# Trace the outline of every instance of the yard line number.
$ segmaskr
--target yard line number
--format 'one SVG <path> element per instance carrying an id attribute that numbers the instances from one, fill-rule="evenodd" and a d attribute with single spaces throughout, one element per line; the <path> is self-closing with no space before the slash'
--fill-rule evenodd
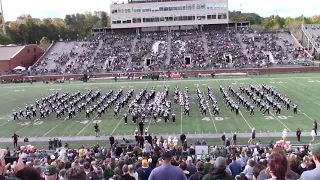
<path id="1" fill-rule="evenodd" d="M 95 120 L 91 122 L 94 124 L 98 124 L 102 122 L 101 120 Z M 85 120 L 78 123 L 85 124 L 87 124 L 91 121 L 87 120 Z"/>
<path id="2" fill-rule="evenodd" d="M 229 119 L 225 117 L 226 118 L 222 117 L 214 117 L 214 120 L 217 121 L 222 121 L 226 119 Z M 206 117 L 201 120 L 205 121 L 210 121 L 212 120 L 208 117 Z"/>
<path id="3" fill-rule="evenodd" d="M 22 122 L 17 124 L 20 124 L 22 126 L 24 126 L 35 125 L 35 126 L 43 124 L 43 121 L 37 121 L 33 123 L 31 122 Z"/>
<path id="4" fill-rule="evenodd" d="M 267 120 L 273 120 L 277 118 L 281 120 L 285 120 L 290 118 L 294 116 L 284 116 L 278 115 L 280 116 L 276 116 L 276 118 L 272 116 L 265 116 L 263 117 Z"/>

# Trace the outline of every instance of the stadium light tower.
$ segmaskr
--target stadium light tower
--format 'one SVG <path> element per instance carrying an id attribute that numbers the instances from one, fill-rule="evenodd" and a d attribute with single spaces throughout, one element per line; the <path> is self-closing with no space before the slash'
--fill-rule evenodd
<path id="1" fill-rule="evenodd" d="M 5 23 L 3 9 L 2 4 L 2 0 L 0 0 L 0 5 L 2 17 L 3 33 L 5 36 L 6 34 Z"/>

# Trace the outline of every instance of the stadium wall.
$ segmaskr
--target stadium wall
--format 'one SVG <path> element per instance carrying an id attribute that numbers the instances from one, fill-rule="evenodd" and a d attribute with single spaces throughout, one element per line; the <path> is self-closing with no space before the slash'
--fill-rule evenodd
<path id="1" fill-rule="evenodd" d="M 234 69 L 227 69 L 205 70 L 189 70 L 179 71 L 180 73 L 184 73 L 189 75 L 193 75 L 192 77 L 199 74 L 210 74 L 213 72 L 217 73 L 215 74 L 226 73 L 243 73 L 252 74 L 256 73 L 261 75 L 266 74 L 277 74 L 300 73 L 305 73 L 320 72 L 320 66 L 313 66 L 311 67 L 286 67 L 266 68 L 262 68 Z M 15 79 L 23 79 L 27 80 L 32 79 L 38 81 L 43 81 L 43 80 L 47 81 L 61 79 L 65 79 L 67 80 L 72 78 L 75 79 L 83 78 L 83 74 L 70 74 L 66 75 L 53 75 L 35 76 L 13 75 L 0 76 L 2 83 L 3 81 L 10 82 Z M 94 76 L 98 78 L 110 77 L 114 77 L 116 75 L 123 74 L 123 75 L 128 73 L 114 72 L 116 73 L 106 73 L 94 74 L 90 74 L 90 76 Z M 147 73 L 142 72 L 133 72 L 131 73 L 135 75 L 135 77 L 139 77 Z M 162 73 L 163 71 L 159 72 L 157 73 Z"/>

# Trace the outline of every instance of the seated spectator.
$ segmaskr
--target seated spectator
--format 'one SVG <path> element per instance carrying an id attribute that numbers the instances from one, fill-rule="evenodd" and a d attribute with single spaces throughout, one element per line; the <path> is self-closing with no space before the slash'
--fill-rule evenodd
<path id="1" fill-rule="evenodd" d="M 257 180 L 258 177 L 260 173 L 265 167 L 264 166 L 259 164 L 255 164 L 255 166 L 253 168 L 253 178 L 251 179 L 256 180 Z"/>
<path id="2" fill-rule="evenodd" d="M 197 172 L 190 176 L 189 179 L 190 180 L 201 180 L 204 175 L 204 166 L 203 162 L 199 161 L 200 162 L 197 162 L 196 166 Z"/>
<path id="3" fill-rule="evenodd" d="M 236 160 L 236 156 L 234 156 L 232 157 L 232 161 L 229 166 L 229 167 L 232 173 L 232 176 L 236 177 L 235 176 L 240 174 L 242 170 L 241 165 L 242 164 L 239 164 Z"/>
<path id="4" fill-rule="evenodd" d="M 138 173 L 134 171 L 134 167 L 131 163 L 129 166 L 128 164 L 129 174 L 129 175 L 133 177 L 137 180 L 138 180 Z"/>
<path id="5" fill-rule="evenodd" d="M 153 170 L 150 175 L 149 178 L 149 180 L 165 180 L 163 179 L 170 180 L 187 180 L 187 178 L 181 169 L 172 165 L 171 164 L 172 155 L 171 152 L 163 152 L 162 157 L 162 165 L 154 169 Z"/>
<path id="6" fill-rule="evenodd" d="M 181 162 L 179 166 L 183 171 L 183 172 L 186 176 L 188 179 L 190 177 L 190 173 L 187 169 L 187 164 L 185 162 Z"/>
<path id="7" fill-rule="evenodd" d="M 226 172 L 226 159 L 222 157 L 218 157 L 215 162 L 214 164 L 215 165 L 211 167 L 210 172 L 210 173 L 206 175 L 201 179 L 204 180 L 218 179 L 225 180 L 234 180 L 234 178 Z"/>
<path id="8" fill-rule="evenodd" d="M 188 156 L 186 163 L 187 163 L 187 170 L 189 171 L 190 175 L 192 175 L 197 172 L 196 166 L 194 165 L 192 161 L 192 157 Z"/>
<path id="9" fill-rule="evenodd" d="M 213 166 L 210 162 L 210 158 L 208 155 L 206 158 L 206 161 L 204 165 L 204 173 L 207 174 L 208 174 L 212 166 Z"/>
<path id="10" fill-rule="evenodd" d="M 71 169 L 67 170 L 65 177 L 65 179 L 70 180 L 86 180 L 86 174 L 82 169 L 78 168 L 69 168 Z"/>
<path id="11" fill-rule="evenodd" d="M 308 156 L 304 156 L 303 159 L 302 163 L 298 166 L 298 170 L 300 175 L 305 171 L 310 170 L 310 160 Z"/>
<path id="12" fill-rule="evenodd" d="M 127 165 L 123 165 L 122 169 L 123 175 L 118 179 L 121 180 L 134 180 L 136 179 L 129 174 L 129 170 Z"/>
<path id="13" fill-rule="evenodd" d="M 142 160 L 142 167 L 141 167 L 137 169 L 138 177 L 139 180 L 148 180 L 149 177 L 151 173 L 152 169 L 148 167 L 149 164 L 147 160 L 143 159 L 145 160 Z"/>
<path id="14" fill-rule="evenodd" d="M 251 158 L 249 161 L 248 159 L 247 165 L 246 165 L 244 170 L 243 172 L 246 176 L 248 179 L 248 180 L 252 180 L 253 172 L 253 167 L 255 163 Z"/>
<path id="15" fill-rule="evenodd" d="M 303 180 L 315 180 L 319 179 L 320 175 L 320 143 L 316 144 L 315 144 L 309 147 L 310 152 L 311 150 L 312 156 L 312 157 L 316 165 L 316 168 L 312 170 L 306 171 L 303 172 L 300 179 Z"/>
<path id="16" fill-rule="evenodd" d="M 284 157 L 282 153 L 272 153 L 269 158 L 268 165 L 268 170 L 272 178 L 268 179 L 271 180 L 286 180 L 286 173 L 288 170 L 288 161 L 285 155 Z"/>
<path id="17" fill-rule="evenodd" d="M 49 165 L 48 165 L 45 170 L 44 175 L 45 173 L 45 179 L 48 180 L 56 180 L 57 178 L 57 168 L 55 166 Z"/>

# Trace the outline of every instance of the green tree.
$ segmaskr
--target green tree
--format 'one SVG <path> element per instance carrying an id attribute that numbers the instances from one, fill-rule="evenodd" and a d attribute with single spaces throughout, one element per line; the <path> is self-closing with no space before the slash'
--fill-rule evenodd
<path id="1" fill-rule="evenodd" d="M 108 16 L 106 12 L 104 11 L 103 10 L 100 14 L 103 27 L 107 27 L 108 25 Z"/>
<path id="2" fill-rule="evenodd" d="M 0 45 L 4 45 L 13 44 L 12 39 L 11 40 L 10 36 L 2 34 L 1 32 L 0 35 Z"/>
<path id="3" fill-rule="evenodd" d="M 44 48 L 42 49 L 47 49 L 50 45 L 50 40 L 46 37 L 42 37 L 42 39 L 40 41 L 40 47 Z"/>

